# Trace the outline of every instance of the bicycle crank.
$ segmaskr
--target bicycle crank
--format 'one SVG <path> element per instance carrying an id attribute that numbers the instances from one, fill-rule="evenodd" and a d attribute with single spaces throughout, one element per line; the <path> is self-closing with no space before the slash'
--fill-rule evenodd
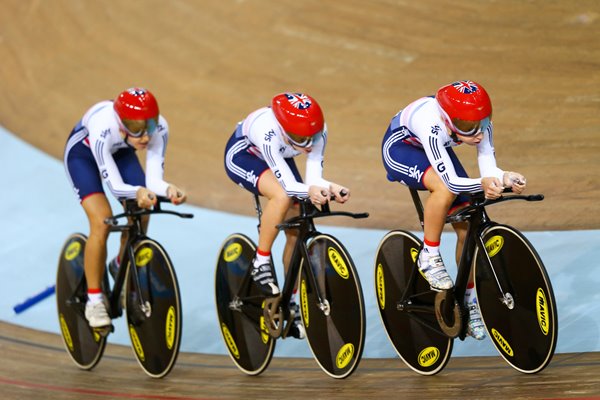
<path id="1" fill-rule="evenodd" d="M 279 295 L 278 297 L 268 298 L 265 299 L 263 305 L 263 315 L 266 327 L 269 333 L 273 338 L 277 338 L 281 336 L 283 327 L 282 312 L 281 308 L 279 306 L 281 299 Z"/>
<path id="2" fill-rule="evenodd" d="M 459 335 L 461 328 L 461 317 L 460 308 L 455 300 L 453 291 L 447 290 L 442 290 L 437 293 L 435 297 L 435 316 L 442 331 L 449 337 L 454 338 Z"/>

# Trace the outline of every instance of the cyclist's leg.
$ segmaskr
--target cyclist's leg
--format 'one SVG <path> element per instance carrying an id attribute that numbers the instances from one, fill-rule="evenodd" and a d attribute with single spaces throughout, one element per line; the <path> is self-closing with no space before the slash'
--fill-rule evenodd
<path id="1" fill-rule="evenodd" d="M 468 199 L 463 195 L 456 196 L 455 194 L 451 193 L 447 186 L 435 172 L 429 167 L 425 172 L 423 178 L 423 185 L 430 191 L 430 195 L 424 207 L 424 235 L 425 249 L 431 251 L 428 245 L 439 245 L 441 238 L 441 233 L 445 224 L 446 216 L 458 208 L 463 207 L 468 204 Z M 468 225 L 465 223 L 456 223 L 452 225 L 457 235 L 457 243 L 455 256 L 457 265 L 458 265 L 467 232 Z M 452 149 L 450 147 L 447 151 L 457 175 L 461 177 L 469 177 Z M 423 257 L 419 261 L 424 262 Z"/>
<path id="2" fill-rule="evenodd" d="M 107 309 L 107 302 L 104 294 L 102 291 L 102 283 L 104 278 L 106 257 L 107 252 L 106 248 L 106 244 L 109 232 L 109 227 L 103 221 L 112 215 L 111 209 L 106 196 L 102 193 L 97 193 L 87 197 L 82 201 L 82 205 L 87 215 L 90 227 L 90 231 L 84 257 L 84 267 L 88 291 L 88 301 L 86 305 L 86 317 L 92 327 L 96 328 L 110 325 L 110 319 Z"/>
<path id="3" fill-rule="evenodd" d="M 108 226 L 104 224 L 104 219 L 111 216 L 112 212 L 104 191 L 96 162 L 90 149 L 79 140 L 78 125 L 73 131 L 68 141 L 64 159 L 66 172 L 73 189 L 79 199 L 89 221 L 90 231 L 86 247 L 84 263 L 85 273 L 88 288 L 94 290 L 100 289 L 104 272 L 104 264 L 106 257 L 106 242 L 109 231 Z"/>
<path id="4" fill-rule="evenodd" d="M 291 259 L 294 247 L 298 238 L 298 231 L 294 229 L 286 230 L 285 231 L 286 240 L 283 253 L 282 260 L 284 267 L 284 269 L 287 273 Z M 292 207 L 289 208 L 287 213 L 284 219 L 286 220 L 295 216 L 299 215 L 299 207 L 295 202 Z"/>
<path id="5" fill-rule="evenodd" d="M 123 180 L 126 183 L 135 186 L 146 186 L 145 173 L 134 150 L 135 149 L 127 148 L 116 152 L 113 156 Z M 123 257 L 128 237 L 128 232 L 124 231 L 121 235 L 120 242 L 120 247 L 116 257 L 116 267 L 118 267 Z M 147 232 L 149 221 L 149 216 L 142 216 L 142 228 L 144 233 Z M 114 274 L 116 271 L 112 270 L 110 274 Z M 129 223 L 133 223 L 132 219 L 129 219 Z M 110 262 L 113 263 L 114 259 Z"/>
<path id="6" fill-rule="evenodd" d="M 441 240 L 441 235 L 445 222 L 447 213 L 455 197 L 449 190 L 439 176 L 430 167 L 424 172 L 423 182 L 425 187 L 430 191 L 430 195 L 425 202 L 423 211 L 424 213 L 424 232 L 423 249 L 420 253 L 417 262 L 419 268 L 433 288 L 442 289 L 449 289 L 453 287 L 453 283 L 452 279 L 448 274 L 445 266 L 442 260 L 439 249 Z"/>
<path id="7" fill-rule="evenodd" d="M 394 133 L 388 128 L 383 145 L 383 158 L 388 180 L 400 182 L 413 189 L 420 190 L 429 190 L 431 193 L 424 205 L 424 245 L 417 262 L 423 274 L 433 287 L 440 289 L 450 289 L 453 285 L 452 280 L 447 273 L 439 253 L 439 245 L 442 231 L 445 224 L 446 214 L 454 198 L 452 194 L 432 168 L 425 152 L 422 148 L 416 147 L 395 137 L 403 132 Z"/>
<path id="8" fill-rule="evenodd" d="M 106 196 L 102 193 L 98 193 L 87 197 L 83 200 L 82 204 L 88 219 L 90 227 L 90 231 L 87 242 L 84 262 L 85 266 L 85 272 L 88 288 L 101 288 L 101 285 L 104 273 L 104 265 L 106 258 L 106 243 L 109 232 L 109 227 L 103 221 L 112 215 L 111 207 Z"/>
<path id="9" fill-rule="evenodd" d="M 248 145 L 243 137 L 238 138 L 235 133 L 227 144 L 225 154 L 225 169 L 230 179 L 250 192 L 258 195 L 262 195 L 270 199 L 263 209 L 260 224 L 259 243 L 253 263 L 252 276 L 257 285 L 266 296 L 277 296 L 279 293 L 271 260 L 271 248 L 278 233 L 276 225 L 282 222 L 291 201 L 277 180 L 265 161 L 247 150 Z"/>
<path id="10" fill-rule="evenodd" d="M 481 316 L 474 288 L 474 269 L 471 267 L 463 301 L 466 308 L 469 312 L 469 317 L 467 327 L 467 334 L 478 340 L 482 340 L 486 337 L 485 328 Z M 457 265 L 459 265 L 460 259 L 466 238 L 468 226 L 468 223 L 464 222 L 461 222 L 452 224 L 457 236 L 456 255 Z M 451 212 L 456 209 L 454 207 Z"/>
<path id="11" fill-rule="evenodd" d="M 270 169 L 264 171 L 259 178 L 258 185 L 259 193 L 268 199 L 267 205 L 263 208 L 263 213 L 261 219 L 261 225 L 258 244 L 258 250 L 263 252 L 270 253 L 273 244 L 279 231 L 277 227 L 284 219 L 293 202 L 283 188 Z"/>

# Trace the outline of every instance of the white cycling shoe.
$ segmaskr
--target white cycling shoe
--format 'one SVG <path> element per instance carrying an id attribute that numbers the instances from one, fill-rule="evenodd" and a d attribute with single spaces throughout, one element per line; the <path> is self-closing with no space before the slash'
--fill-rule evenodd
<path id="1" fill-rule="evenodd" d="M 451 289 L 454 285 L 452 279 L 447 272 L 446 268 L 440 255 L 426 256 L 418 255 L 417 265 L 420 271 L 433 289 L 444 290 Z"/>

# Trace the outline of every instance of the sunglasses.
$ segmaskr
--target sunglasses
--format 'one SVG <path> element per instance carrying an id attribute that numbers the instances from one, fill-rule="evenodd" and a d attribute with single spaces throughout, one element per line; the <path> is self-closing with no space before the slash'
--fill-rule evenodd
<path id="1" fill-rule="evenodd" d="M 468 137 L 470 136 L 474 136 L 478 134 L 486 131 L 491 121 L 491 117 L 487 117 L 478 122 L 472 129 L 468 130 L 462 130 L 458 128 L 454 122 L 452 122 L 452 130 L 458 134 Z"/>
<path id="2" fill-rule="evenodd" d="M 305 137 L 288 133 L 284 131 L 284 134 L 288 140 L 294 147 L 301 148 L 307 148 L 312 146 L 316 139 L 317 139 L 321 136 L 319 132 L 313 136 L 309 137 Z M 293 138 L 292 135 L 297 138 L 300 138 L 300 140 L 296 139 Z"/>
<path id="3" fill-rule="evenodd" d="M 139 138 L 145 135 L 150 135 L 150 136 L 154 134 L 158 126 L 156 118 L 153 118 L 145 120 L 129 120 L 123 119 L 121 124 L 125 131 L 127 135 L 135 138 Z"/>

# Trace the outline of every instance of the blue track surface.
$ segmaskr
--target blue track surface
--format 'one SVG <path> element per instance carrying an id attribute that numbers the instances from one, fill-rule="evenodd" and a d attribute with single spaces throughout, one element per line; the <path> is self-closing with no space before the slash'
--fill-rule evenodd
<path id="1" fill-rule="evenodd" d="M 12 307 L 41 292 L 54 283 L 59 252 L 67 236 L 75 231 L 87 232 L 87 221 L 68 184 L 62 163 L 32 147 L 0 127 L 0 179 L 5 191 L 0 200 L 0 274 L 0 319 L 12 323 L 51 332 L 58 333 L 55 297 L 50 296 L 20 314 L 14 312 Z M 194 220 L 183 220 L 166 216 L 157 216 L 152 220 L 149 235 L 161 242 L 168 251 L 177 270 L 183 299 L 183 326 L 182 351 L 222 354 L 226 351 L 219 331 L 213 298 L 214 267 L 218 250 L 226 236 L 237 230 L 256 240 L 256 219 L 185 205 L 180 210 L 196 214 Z M 529 232 L 525 234 L 541 255 L 552 281 L 558 306 L 559 324 L 558 352 L 577 352 L 600 351 L 600 230 L 556 232 Z M 381 230 L 324 227 L 323 230 L 338 237 L 349 251 L 357 266 L 363 287 L 367 311 L 367 333 L 364 357 L 397 357 L 379 321 L 373 283 L 373 264 L 376 248 L 385 231 Z M 469 339 L 463 342 L 455 341 L 453 355 L 461 356 L 497 354 L 488 338 L 481 342 Z M 306 342 L 290 339 L 278 342 L 276 356 L 312 357 Z M 108 338 L 111 343 L 129 344 L 124 319 L 115 321 L 115 333 Z M 446 259 L 452 259 L 455 243 L 454 234 L 444 234 L 442 252 Z M 116 251 L 118 245 L 116 236 L 109 239 L 109 249 Z M 273 252 L 281 254 L 283 242 L 279 238 Z"/>

